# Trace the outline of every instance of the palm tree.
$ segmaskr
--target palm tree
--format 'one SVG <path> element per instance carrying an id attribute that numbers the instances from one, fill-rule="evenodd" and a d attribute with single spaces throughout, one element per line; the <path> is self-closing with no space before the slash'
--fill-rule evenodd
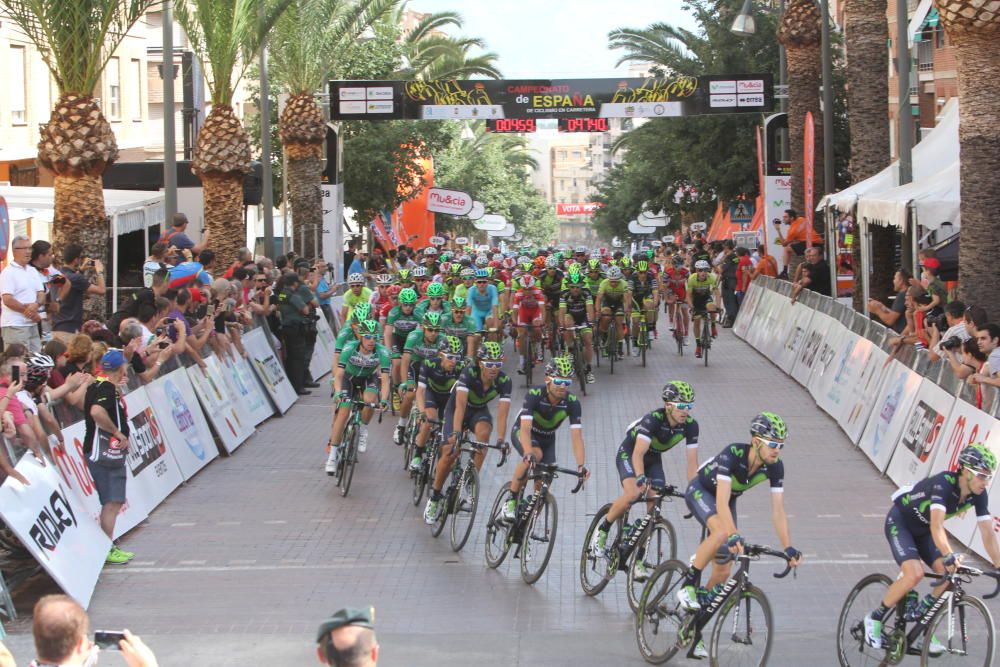
<path id="1" fill-rule="evenodd" d="M 1000 76 L 1000 17 L 992 3 L 981 0 L 935 0 L 943 24 L 950 40 L 954 43 L 958 69 L 960 108 L 959 134 L 961 158 L 961 207 L 962 225 L 959 260 L 959 279 L 963 300 L 986 308 L 991 321 L 1000 321 L 1000 302 L 996 299 L 1000 285 L 1000 267 L 991 255 L 1000 240 L 1000 234 L 995 219 L 995 213 L 1000 207 L 1000 190 L 996 183 L 996 175 L 1000 170 L 1000 129 L 996 116 L 1000 103 L 997 81 Z"/>
<path id="2" fill-rule="evenodd" d="M 279 131 L 287 162 L 287 178 L 293 226 L 292 238 L 299 239 L 304 230 L 304 248 L 314 248 L 314 236 L 322 227 L 322 207 L 320 186 L 322 166 L 322 148 L 326 133 L 323 111 L 313 97 L 320 90 L 343 53 L 352 46 L 363 32 L 396 6 L 398 0 L 294 0 L 278 21 L 269 37 L 269 54 L 274 66 L 274 78 L 290 96 L 280 118 Z"/>
<path id="3" fill-rule="evenodd" d="M 851 146 L 850 173 L 856 181 L 864 180 L 883 170 L 890 163 L 889 120 L 885 110 L 885 101 L 888 97 L 888 67 L 885 52 L 888 29 L 884 0 L 847 0 L 844 7 L 844 28 L 846 45 L 847 97 L 850 124 Z M 870 228 L 873 247 L 873 272 L 869 279 L 871 297 L 881 299 L 888 294 L 892 286 L 894 236 L 890 228 L 874 225 Z M 853 265 L 858 273 L 861 266 L 860 243 L 854 242 L 853 247 Z M 862 289 L 854 289 L 854 305 L 856 310 L 862 310 Z"/>
<path id="4" fill-rule="evenodd" d="M 443 80 L 468 78 L 477 76 L 498 79 L 503 77 L 495 64 L 498 55 L 488 52 L 473 56 L 469 54 L 474 48 L 485 49 L 485 42 L 480 38 L 454 37 L 441 32 L 450 25 L 460 29 L 464 23 L 458 12 L 441 12 L 427 15 L 403 38 L 402 47 L 405 65 L 394 74 L 394 78 L 402 79 Z"/>
<path id="5" fill-rule="evenodd" d="M 499 147 L 505 164 L 508 169 L 522 172 L 539 168 L 539 164 L 533 155 L 529 140 L 524 135 L 508 134 L 499 134 L 488 132 L 485 122 L 476 122 L 471 125 L 473 136 L 456 144 L 461 151 L 462 159 L 468 164 L 473 165 L 480 156 L 489 148 L 494 146 Z"/>
<path id="6" fill-rule="evenodd" d="M 822 147 L 822 132 L 820 108 L 820 74 L 821 64 L 820 51 L 821 33 L 820 12 L 813 0 L 790 0 L 783 14 L 778 31 L 779 40 L 786 50 L 787 59 L 789 148 L 792 167 L 792 207 L 802 212 L 804 205 L 804 130 L 806 113 L 811 111 L 815 124 L 815 147 Z M 823 181 L 820 150 L 814 150 L 813 192 L 822 192 L 819 186 Z"/>
<path id="7" fill-rule="evenodd" d="M 54 200 L 53 237 L 57 248 L 76 241 L 91 257 L 106 257 L 108 247 L 109 222 L 104 203 L 101 174 L 119 156 L 115 136 L 92 93 L 97 87 L 106 64 L 131 28 L 157 0 L 0 0 L 0 6 L 35 46 L 57 85 L 59 96 L 47 124 L 41 127 L 37 162 L 54 173 Z"/>
<path id="8" fill-rule="evenodd" d="M 175 9 L 176 17 L 188 36 L 192 49 L 209 74 L 208 84 L 212 107 L 198 135 L 191 169 L 202 181 L 204 200 L 205 225 L 221 265 L 234 260 L 238 251 L 245 243 L 245 225 L 243 219 L 243 176 L 250 171 L 251 153 L 249 139 L 231 105 L 235 89 L 246 70 L 254 60 L 268 32 L 292 0 L 178 0 Z"/>
<path id="9" fill-rule="evenodd" d="M 614 30 L 609 33 L 609 49 L 621 49 L 625 52 L 618 60 L 615 66 L 631 62 L 643 62 L 651 65 L 652 74 L 667 76 L 675 74 L 693 74 L 703 70 L 705 59 L 710 58 L 710 44 L 708 40 L 686 30 L 663 23 L 655 23 L 643 29 L 623 28 Z"/>

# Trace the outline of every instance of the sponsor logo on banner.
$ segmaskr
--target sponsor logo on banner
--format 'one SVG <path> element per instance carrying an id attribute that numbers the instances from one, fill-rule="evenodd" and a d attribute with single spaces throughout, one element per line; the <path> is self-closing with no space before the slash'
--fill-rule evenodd
<path id="1" fill-rule="evenodd" d="M 339 90 L 339 100 L 344 101 L 350 101 L 365 100 L 366 96 L 365 89 L 356 87 L 344 87 Z"/>
<path id="2" fill-rule="evenodd" d="M 46 504 L 41 508 L 33 525 L 29 531 L 32 541 L 40 550 L 49 559 L 50 553 L 55 552 L 63 535 L 67 529 L 77 525 L 77 520 L 65 489 L 60 484 L 58 489 L 53 491 Z"/>
<path id="3" fill-rule="evenodd" d="M 364 100 L 358 101 L 343 101 L 339 103 L 339 110 L 341 114 L 364 114 L 366 109 L 366 104 Z"/>
<path id="4" fill-rule="evenodd" d="M 391 100 L 393 97 L 393 89 L 390 85 L 386 87 L 368 87 L 366 90 L 366 96 L 369 101 L 374 100 Z"/>
<path id="5" fill-rule="evenodd" d="M 709 93 L 713 95 L 724 94 L 733 94 L 737 92 L 737 88 L 736 81 L 730 80 L 722 80 L 720 81 L 711 81 L 709 85 Z"/>
<path id="6" fill-rule="evenodd" d="M 743 79 L 736 82 L 737 83 L 736 92 L 743 94 L 746 93 L 755 93 L 762 94 L 765 90 L 765 85 L 762 79 Z"/>
<path id="7" fill-rule="evenodd" d="M 182 394 L 172 380 L 168 378 L 164 384 L 164 388 L 171 405 L 171 412 L 174 423 L 178 430 L 182 435 L 188 448 L 200 461 L 204 461 L 206 456 L 205 444 L 201 441 L 193 415 Z"/>
<path id="8" fill-rule="evenodd" d="M 604 204 L 599 202 L 589 202 L 585 203 L 556 203 L 556 215 L 574 215 L 589 214 L 604 206 Z"/>
<path id="9" fill-rule="evenodd" d="M 725 108 L 737 106 L 737 95 L 733 94 L 721 94 L 719 95 L 710 95 L 709 98 L 710 108 Z"/>
<path id="10" fill-rule="evenodd" d="M 427 203 L 427 210 L 433 212 L 461 216 L 468 214 L 472 210 L 473 202 L 473 198 L 465 192 L 452 190 L 447 190 L 440 188 L 432 188 L 428 190 Z"/>
<path id="11" fill-rule="evenodd" d="M 737 96 L 737 106 L 742 107 L 759 107 L 765 105 L 765 96 L 761 93 L 742 93 Z"/>
<path id="12" fill-rule="evenodd" d="M 463 246 L 467 245 L 469 243 L 469 239 L 466 237 L 457 237 L 455 240 L 456 245 Z"/>
<path id="13" fill-rule="evenodd" d="M 373 101 L 369 100 L 367 103 L 367 109 L 368 113 L 380 113 L 389 114 L 393 112 L 394 106 L 392 101 Z"/>
<path id="14" fill-rule="evenodd" d="M 440 236 L 432 236 L 429 240 L 432 245 L 438 246 L 446 244 L 446 239 Z"/>
<path id="15" fill-rule="evenodd" d="M 138 477 L 141 472 L 151 465 L 157 464 L 155 471 L 157 477 L 162 476 L 166 471 L 166 464 L 160 460 L 166 452 L 166 447 L 163 441 L 159 427 L 151 408 L 147 407 L 141 412 L 130 418 L 130 445 L 126 451 L 126 460 L 134 477 Z"/>

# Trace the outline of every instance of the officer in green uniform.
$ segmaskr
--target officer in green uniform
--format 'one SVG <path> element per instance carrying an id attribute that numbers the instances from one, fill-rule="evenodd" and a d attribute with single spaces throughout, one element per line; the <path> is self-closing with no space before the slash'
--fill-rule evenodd
<path id="1" fill-rule="evenodd" d="M 278 298 L 278 306 L 282 324 L 281 330 L 285 354 L 285 367 L 289 380 L 299 395 L 306 395 L 312 393 L 305 389 L 307 361 L 306 353 L 307 349 L 306 331 L 310 318 L 309 305 L 300 297 L 299 289 L 301 282 L 297 274 L 289 273 L 281 277 Z"/>

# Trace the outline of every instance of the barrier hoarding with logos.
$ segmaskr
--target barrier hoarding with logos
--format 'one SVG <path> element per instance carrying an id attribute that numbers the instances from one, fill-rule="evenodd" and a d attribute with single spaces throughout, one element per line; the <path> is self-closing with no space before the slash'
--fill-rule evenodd
<path id="1" fill-rule="evenodd" d="M 836 418 L 853 442 L 858 443 L 873 409 L 873 400 L 879 390 L 885 372 L 888 355 L 871 341 L 861 338 L 854 346 L 855 355 L 851 360 L 851 369 L 854 374 L 854 380 L 846 389 L 841 411 Z"/>
<path id="2" fill-rule="evenodd" d="M 787 373 L 791 372 L 800 350 L 805 343 L 810 329 L 810 324 L 815 311 L 800 304 L 793 305 L 789 299 L 785 308 L 785 320 L 787 324 L 780 347 L 775 350 L 774 362 Z"/>
<path id="3" fill-rule="evenodd" d="M 802 385 L 809 387 L 814 371 L 824 359 L 824 353 L 831 349 L 831 344 L 840 338 L 841 330 L 834 319 L 821 312 L 814 312 L 810 325 L 790 372 L 791 376 Z"/>
<path id="4" fill-rule="evenodd" d="M 172 444 L 171 450 L 185 480 L 191 479 L 196 473 L 219 455 L 212 436 L 210 427 L 203 413 L 192 384 L 184 369 L 178 369 L 158 378 L 145 388 L 166 440 Z"/>
<path id="5" fill-rule="evenodd" d="M 157 506 L 175 489 L 183 482 L 183 476 L 171 449 L 182 442 L 168 442 L 152 407 L 145 387 L 128 392 L 125 397 L 130 431 L 129 436 L 130 444 L 126 452 L 126 466 L 131 477 L 128 481 L 127 494 L 130 499 L 140 498 L 150 511 Z"/>
<path id="6" fill-rule="evenodd" d="M 232 357 L 222 357 L 219 361 L 226 371 L 224 378 L 237 404 L 244 409 L 252 425 L 256 426 L 274 414 L 272 406 L 252 369 L 248 360 L 239 355 Z"/>
<path id="7" fill-rule="evenodd" d="M 885 471 L 904 426 L 908 422 L 911 409 L 921 382 L 921 376 L 897 360 L 892 360 L 887 368 L 879 392 L 875 395 L 869 419 L 858 443 L 859 447 L 869 458 L 880 472 Z M 872 401 L 872 396 L 868 394 L 868 399 Z"/>
<path id="8" fill-rule="evenodd" d="M 241 410 L 234 404 L 234 400 L 222 376 L 223 371 L 214 355 L 206 359 L 207 370 L 203 371 L 197 366 L 189 367 L 186 371 L 207 417 L 227 452 L 231 453 L 253 433 L 253 426 L 248 415 L 244 412 L 241 416 Z"/>
<path id="9" fill-rule="evenodd" d="M 955 403 L 955 397 L 930 380 L 925 378 L 920 384 L 911 408 L 904 416 L 904 426 L 886 472 L 890 479 L 898 485 L 908 485 L 928 476 L 938 451 L 945 439 L 945 422 Z"/>
<path id="10" fill-rule="evenodd" d="M 244 347 L 250 356 L 250 360 L 252 367 L 280 413 L 284 414 L 294 403 L 297 397 L 295 391 L 287 377 L 283 365 L 274 350 L 269 343 L 263 330 L 258 328 L 247 333 L 242 340 Z"/>

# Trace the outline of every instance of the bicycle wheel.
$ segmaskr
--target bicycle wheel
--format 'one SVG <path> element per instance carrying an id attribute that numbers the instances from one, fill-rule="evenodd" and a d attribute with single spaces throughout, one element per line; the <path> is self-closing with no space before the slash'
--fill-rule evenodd
<path id="1" fill-rule="evenodd" d="M 403 449 L 404 470 L 408 470 L 409 464 L 413 457 L 416 449 L 415 440 L 419 428 L 418 428 L 414 410 L 412 410 L 404 426 L 402 449 Z"/>
<path id="2" fill-rule="evenodd" d="M 346 425 L 341 445 L 340 458 L 336 467 L 336 471 L 334 477 L 337 488 L 341 487 L 344 478 L 346 453 L 348 451 L 347 444 L 353 436 L 355 428 L 349 419 L 347 426 Z"/>
<path id="3" fill-rule="evenodd" d="M 593 343 L 594 354 L 596 366 L 599 368 L 601 364 L 602 351 L 604 348 L 604 336 L 600 333 L 599 326 L 594 326 Z"/>
<path id="4" fill-rule="evenodd" d="M 708 648 L 711 667 L 720 667 L 763 666 L 768 662 L 772 641 L 773 615 L 768 601 L 762 590 L 750 585 L 745 591 L 732 594 L 723 604 L 717 613 L 717 619 L 713 627 Z"/>
<path id="5" fill-rule="evenodd" d="M 861 579 L 849 593 L 842 608 L 838 622 L 837 633 L 837 649 L 839 664 L 843 667 L 854 667 L 866 665 L 882 665 L 889 663 L 889 652 L 885 649 L 873 649 L 864 642 L 865 635 L 863 619 L 869 613 L 879 607 L 892 580 L 884 574 L 871 574 Z M 883 628 L 888 627 L 893 620 L 896 612 L 895 608 L 889 611 L 883 622 Z"/>
<path id="6" fill-rule="evenodd" d="M 437 538 L 443 531 L 452 508 L 455 491 L 456 480 L 452 474 L 449 486 L 446 488 L 441 501 L 441 509 L 437 521 L 430 526 L 430 531 L 433 537 Z"/>
<path id="7" fill-rule="evenodd" d="M 578 341 L 575 341 L 572 351 L 574 362 L 575 373 L 582 393 L 585 397 L 587 393 L 587 388 L 585 364 L 582 354 L 581 346 Z"/>
<path id="8" fill-rule="evenodd" d="M 433 469 L 427 460 L 422 460 L 420 467 L 413 474 L 413 489 L 412 498 L 414 506 L 419 506 L 426 488 L 429 475 L 429 470 Z M 424 457 L 429 457 L 428 448 L 425 447 L 423 454 Z"/>
<path id="9" fill-rule="evenodd" d="M 525 358 L 525 370 L 526 386 L 530 388 L 533 383 L 533 371 L 535 363 L 535 352 L 536 345 L 530 338 L 530 334 L 529 332 L 527 343 L 527 354 Z"/>
<path id="10" fill-rule="evenodd" d="M 346 441 L 347 445 L 347 449 L 343 453 L 345 457 L 344 464 L 343 483 L 341 486 L 341 494 L 344 498 L 348 495 L 357 461 L 357 453 L 359 434 L 358 428 L 356 428 L 352 429 L 351 438 Z"/>
<path id="11" fill-rule="evenodd" d="M 995 638 L 991 614 L 983 601 L 975 597 L 967 596 L 953 603 L 950 615 L 947 604 L 943 606 L 932 620 L 925 634 L 923 651 L 921 657 L 921 665 L 948 665 L 952 664 L 989 666 L 994 664 Z M 931 652 L 934 641 L 928 641 L 926 637 L 932 637 L 943 645 L 944 652 L 936 655 Z"/>
<path id="12" fill-rule="evenodd" d="M 469 538 L 475 519 L 478 506 L 479 492 L 479 478 L 475 466 L 471 464 L 465 468 L 456 490 L 455 506 L 453 510 L 450 534 L 452 550 L 458 552 L 463 548 Z"/>
<path id="13" fill-rule="evenodd" d="M 643 659 L 652 664 L 661 664 L 671 659 L 679 649 L 684 647 L 685 643 L 680 638 L 695 616 L 682 608 L 676 597 L 677 590 L 681 587 L 688 569 L 684 563 L 672 559 L 660 565 L 643 588 L 635 618 L 637 644 Z"/>
<path id="14" fill-rule="evenodd" d="M 486 528 L 485 553 L 486 562 L 489 567 L 495 569 L 505 560 L 510 548 L 509 534 L 511 525 L 503 519 L 501 515 L 503 507 L 507 501 L 515 498 L 510 489 L 510 482 L 507 482 L 498 493 L 491 510 Z"/>
<path id="15" fill-rule="evenodd" d="M 525 523 L 525 527 L 521 542 L 520 563 L 522 578 L 529 585 L 535 583 L 542 575 L 551 557 L 554 547 L 557 532 L 558 512 L 554 495 L 546 492 L 546 496 L 538 501 Z"/>
<path id="16" fill-rule="evenodd" d="M 620 541 L 621 521 L 613 522 L 603 553 L 599 553 L 591 549 L 592 537 L 604 520 L 612 505 L 608 503 L 599 510 L 594 517 L 586 533 L 581 552 L 579 572 L 582 589 L 589 596 L 597 596 L 614 577 L 618 569 L 619 557 L 618 545 Z"/>
<path id="17" fill-rule="evenodd" d="M 645 321 L 641 321 L 640 326 L 638 343 L 640 348 L 641 356 L 641 362 L 643 367 L 647 367 L 647 349 L 649 346 L 650 341 L 647 327 Z"/>
<path id="18" fill-rule="evenodd" d="M 627 596 L 630 607 L 634 611 L 638 610 L 639 602 L 646 579 L 642 577 L 637 579 L 635 569 L 638 562 L 643 563 L 652 571 L 662 563 L 676 558 L 676 535 L 672 524 L 663 517 L 659 518 L 647 528 L 647 535 L 637 544 L 630 557 L 627 570 Z"/>
<path id="19" fill-rule="evenodd" d="M 618 324 L 617 319 L 613 318 L 607 334 L 608 350 L 608 355 L 610 374 L 614 375 L 614 367 L 617 354 L 618 336 Z"/>
<path id="20" fill-rule="evenodd" d="M 710 319 L 706 317 L 702 323 L 702 347 L 703 361 L 705 366 L 708 367 L 709 350 L 711 343 L 711 338 Z"/>

